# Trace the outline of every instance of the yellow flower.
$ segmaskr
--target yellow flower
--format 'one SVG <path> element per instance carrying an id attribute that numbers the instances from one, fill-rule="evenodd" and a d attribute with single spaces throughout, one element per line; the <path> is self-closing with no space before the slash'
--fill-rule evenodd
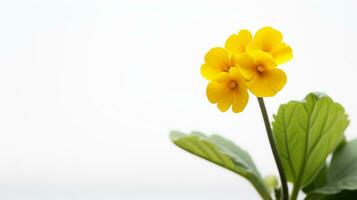
<path id="1" fill-rule="evenodd" d="M 213 80 L 219 73 L 224 72 L 229 72 L 230 68 L 235 66 L 234 60 L 232 58 L 232 54 L 240 54 L 245 53 L 245 49 L 248 44 L 252 42 L 252 37 L 251 33 L 247 30 L 242 29 L 238 34 L 234 34 L 230 36 L 227 40 L 225 44 L 225 48 L 216 47 L 211 49 L 205 56 L 205 63 L 201 67 L 201 74 L 208 80 Z"/>
<path id="2" fill-rule="evenodd" d="M 249 44 L 246 48 L 247 52 L 252 52 L 258 50 L 260 50 L 269 53 L 277 64 L 282 64 L 292 59 L 292 49 L 286 43 L 282 42 L 283 38 L 283 36 L 281 32 L 270 27 L 264 27 L 259 30 L 255 34 L 253 42 Z"/>
<path id="3" fill-rule="evenodd" d="M 238 55 L 246 52 L 246 48 L 249 43 L 251 43 L 252 39 L 252 34 L 247 30 L 244 29 L 240 30 L 238 34 L 234 34 L 230 36 L 227 40 L 225 44 L 225 49 L 227 49 L 227 51 L 233 54 L 237 54 Z"/>
<path id="4" fill-rule="evenodd" d="M 246 53 L 240 56 L 236 56 L 236 61 L 239 67 L 239 69 L 242 75 L 247 81 L 247 87 L 255 96 L 260 97 L 270 97 L 275 95 L 279 91 L 283 88 L 286 83 L 287 79 L 286 74 L 282 70 L 278 69 L 276 64 L 272 58 L 269 54 L 262 51 L 255 51 L 251 53 Z"/>
<path id="5" fill-rule="evenodd" d="M 287 80 L 286 74 L 281 70 L 277 68 L 277 64 L 282 64 L 292 59 L 292 50 L 287 44 L 283 42 L 283 36 L 279 31 L 269 27 L 264 27 L 257 31 L 253 38 L 251 33 L 247 30 L 243 29 L 236 34 L 231 35 L 226 41 L 224 49 L 220 47 L 212 48 L 205 56 L 205 63 L 201 65 L 201 74 L 210 82 L 207 87 L 206 93 L 209 101 L 214 104 L 223 112 L 227 111 L 231 106 L 234 113 L 241 112 L 247 104 L 249 97 L 247 90 L 249 89 L 256 97 L 269 97 L 273 96 L 283 88 Z"/>
<path id="6" fill-rule="evenodd" d="M 237 113 L 243 111 L 243 110 L 247 104 L 249 97 L 245 80 L 244 79 L 237 68 L 233 67 L 227 72 L 222 72 L 217 75 L 208 85 L 206 91 L 208 99 L 211 103 L 216 104 L 217 102 L 217 107 L 223 112 L 227 111 L 232 105 L 233 112 Z"/>
<path id="7" fill-rule="evenodd" d="M 215 78 L 219 73 L 224 72 L 229 72 L 229 69 L 235 65 L 233 60 L 231 60 L 231 56 L 230 55 L 224 48 L 216 47 L 217 48 L 212 48 L 205 56 L 205 62 L 201 67 L 201 73 L 207 80 L 211 80 Z"/>

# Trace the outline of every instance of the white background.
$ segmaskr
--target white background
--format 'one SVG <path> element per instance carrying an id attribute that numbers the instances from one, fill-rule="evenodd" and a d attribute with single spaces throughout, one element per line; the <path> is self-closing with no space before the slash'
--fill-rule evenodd
<path id="1" fill-rule="evenodd" d="M 230 172 L 194 157 L 176 147 L 169 141 L 168 132 L 174 129 L 184 131 L 198 130 L 209 134 L 218 133 L 231 139 L 250 152 L 263 175 L 277 174 L 256 101 L 253 96 L 242 114 L 222 113 L 207 101 L 205 94 L 206 81 L 200 76 L 199 70 L 204 55 L 210 48 L 223 45 L 227 37 L 243 28 L 255 31 L 263 26 L 269 25 L 282 31 L 286 42 L 293 47 L 294 59 L 282 67 L 288 75 L 288 83 L 276 97 L 267 99 L 267 105 L 271 115 L 277 110 L 279 104 L 295 99 L 302 99 L 309 91 L 322 91 L 344 105 L 352 121 L 346 133 L 349 139 L 357 136 L 357 98 L 356 93 L 357 77 L 356 51 L 357 43 L 357 2 L 352 0 L 267 1 L 245 0 L 195 1 L 189 0 L 173 1 L 103 0 L 99 1 L 81 0 L 48 1 L 42 0 L 0 0 L 0 200 L 55 199 L 207 199 L 259 199 L 248 182 Z"/>

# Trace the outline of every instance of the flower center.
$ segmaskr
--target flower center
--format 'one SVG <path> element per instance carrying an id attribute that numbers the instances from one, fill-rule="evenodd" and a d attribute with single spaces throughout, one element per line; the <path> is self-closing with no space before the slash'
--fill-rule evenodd
<path id="1" fill-rule="evenodd" d="M 231 81 L 229 84 L 229 88 L 233 89 L 237 87 L 238 85 L 235 81 Z"/>
<path id="2" fill-rule="evenodd" d="M 229 72 L 231 66 L 227 65 L 226 64 L 223 68 L 223 71 L 228 72 Z"/>
<path id="3" fill-rule="evenodd" d="M 255 69 L 259 72 L 264 72 L 265 71 L 265 67 L 264 67 L 260 65 Z"/>

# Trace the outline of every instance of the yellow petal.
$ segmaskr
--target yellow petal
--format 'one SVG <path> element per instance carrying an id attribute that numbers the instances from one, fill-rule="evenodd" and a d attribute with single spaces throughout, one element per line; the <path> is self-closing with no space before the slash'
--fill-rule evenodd
<path id="1" fill-rule="evenodd" d="M 264 51 L 269 52 L 271 51 L 273 47 L 281 42 L 283 37 L 281 33 L 277 30 L 274 29 L 270 27 L 265 27 L 257 31 L 254 37 L 254 42 L 260 49 Z"/>
<path id="2" fill-rule="evenodd" d="M 263 76 L 259 75 L 256 75 L 253 79 L 247 82 L 248 89 L 256 96 L 259 97 L 270 97 L 275 95 L 276 93 L 276 92 L 270 85 Z"/>
<path id="3" fill-rule="evenodd" d="M 268 70 L 265 74 L 264 72 L 264 77 L 269 84 L 272 89 L 276 92 L 280 91 L 283 88 L 287 81 L 287 78 L 285 72 L 279 69 L 271 69 L 273 70 Z"/>
<path id="4" fill-rule="evenodd" d="M 236 81 L 239 87 L 239 88 L 244 89 L 246 90 L 247 86 L 246 87 L 246 82 L 244 78 L 238 69 L 239 68 L 233 67 L 232 67 L 229 72 L 230 79 Z"/>
<path id="5" fill-rule="evenodd" d="M 246 47 L 246 52 L 250 54 L 256 51 L 261 51 L 261 49 L 255 44 L 253 43 L 255 42 L 250 42 Z"/>
<path id="6" fill-rule="evenodd" d="M 233 96 L 232 91 L 228 91 L 224 97 L 218 101 L 217 107 L 223 112 L 227 111 L 232 104 L 233 98 Z"/>
<path id="7" fill-rule="evenodd" d="M 205 56 L 205 63 L 215 68 L 222 69 L 229 68 L 230 61 L 228 52 L 224 49 L 219 47 L 215 47 L 217 48 L 212 48 Z"/>
<path id="8" fill-rule="evenodd" d="M 249 54 L 246 53 L 239 56 L 236 58 L 236 62 L 238 66 L 241 73 L 245 79 L 249 80 L 253 78 L 256 74 L 257 73 L 256 70 L 257 63 L 256 63 L 254 58 L 249 55 Z"/>
<path id="9" fill-rule="evenodd" d="M 237 58 L 240 56 L 236 54 L 232 54 L 230 57 L 230 63 L 232 67 L 238 67 L 237 60 Z"/>
<path id="10" fill-rule="evenodd" d="M 213 67 L 207 64 L 202 64 L 201 67 L 201 72 L 202 76 L 208 80 L 213 80 L 217 75 L 218 74 L 223 71 L 220 70 L 220 69 Z"/>
<path id="11" fill-rule="evenodd" d="M 258 50 L 260 51 L 255 51 L 250 54 L 255 60 L 257 64 L 258 67 L 260 65 L 263 66 L 267 69 L 275 68 L 277 66 L 272 57 L 271 54 L 265 52 Z"/>
<path id="12" fill-rule="evenodd" d="M 207 85 L 206 92 L 208 99 L 211 103 L 216 103 L 223 98 L 228 91 L 229 91 L 229 87 L 227 87 L 227 83 L 230 81 L 229 74 L 225 72 L 221 72 L 223 73 L 218 74 L 216 78 Z"/>
<path id="13" fill-rule="evenodd" d="M 228 72 L 222 72 L 218 74 L 214 79 L 214 81 L 222 84 L 226 85 L 231 81 L 230 76 Z"/>
<path id="14" fill-rule="evenodd" d="M 239 31 L 238 36 L 240 40 L 240 44 L 242 44 L 242 46 L 246 46 L 248 43 L 252 41 L 252 35 L 249 30 L 243 29 Z"/>
<path id="15" fill-rule="evenodd" d="M 231 53 L 236 54 L 240 54 L 245 52 L 245 47 L 246 47 L 248 43 L 252 41 L 252 37 L 251 33 L 247 30 L 243 29 L 238 34 L 234 34 L 230 36 L 227 40 L 225 44 L 225 48 Z"/>
<path id="16" fill-rule="evenodd" d="M 249 97 L 248 93 L 246 89 L 238 89 L 233 92 L 233 99 L 232 108 L 233 112 L 238 113 L 238 112 L 242 112 L 246 106 L 248 102 Z"/>
<path id="17" fill-rule="evenodd" d="M 225 44 L 225 48 L 231 53 L 236 54 L 242 54 L 240 53 L 244 52 L 244 48 L 240 45 L 239 40 L 239 39 L 238 35 L 234 34 L 230 36 L 227 40 Z"/>
<path id="18" fill-rule="evenodd" d="M 278 45 L 274 46 L 272 50 L 271 49 L 271 53 L 274 59 L 277 64 L 282 64 L 292 59 L 293 55 L 292 54 L 292 49 L 287 44 L 283 43 L 279 43 Z"/>
<path id="19" fill-rule="evenodd" d="M 210 82 L 207 87 L 206 92 L 208 99 L 211 103 L 216 103 L 223 98 L 228 91 L 229 90 L 226 86 L 226 85 L 213 81 L 214 82 Z"/>

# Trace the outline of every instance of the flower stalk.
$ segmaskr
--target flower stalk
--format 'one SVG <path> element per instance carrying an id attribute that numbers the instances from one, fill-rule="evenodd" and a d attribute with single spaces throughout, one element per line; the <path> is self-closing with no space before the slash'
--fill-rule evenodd
<path id="1" fill-rule="evenodd" d="M 291 199 L 292 200 L 296 200 L 298 196 L 300 189 L 300 184 L 294 184 L 293 190 L 291 196 L 290 200 Z"/>
<path id="2" fill-rule="evenodd" d="M 259 105 L 261 111 L 265 126 L 269 141 L 272 152 L 274 156 L 275 161 L 278 169 L 281 183 L 282 187 L 282 192 L 281 199 L 284 200 L 288 200 L 289 196 L 289 194 L 286 177 L 285 175 L 281 161 L 279 157 L 275 142 L 274 140 L 272 131 L 269 118 L 267 112 L 266 107 L 264 101 L 262 97 L 257 97 Z"/>

